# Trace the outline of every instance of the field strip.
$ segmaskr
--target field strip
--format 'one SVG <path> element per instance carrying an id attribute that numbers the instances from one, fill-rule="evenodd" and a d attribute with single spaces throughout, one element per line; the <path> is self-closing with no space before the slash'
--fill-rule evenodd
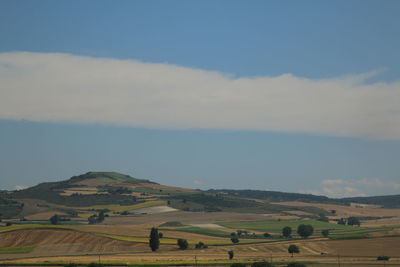
<path id="1" fill-rule="evenodd" d="M 109 210 L 113 212 L 119 212 L 133 210 L 137 209 L 150 207 L 154 206 L 165 205 L 167 201 L 161 200 L 155 200 L 153 201 L 148 201 L 136 204 L 130 205 L 98 205 L 82 207 L 76 207 L 76 209 L 81 210 Z"/>

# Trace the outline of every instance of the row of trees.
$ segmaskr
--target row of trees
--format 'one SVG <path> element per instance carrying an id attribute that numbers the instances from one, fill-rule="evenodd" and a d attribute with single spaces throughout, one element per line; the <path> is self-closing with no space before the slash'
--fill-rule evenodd
<path id="1" fill-rule="evenodd" d="M 312 225 L 300 224 L 297 229 L 297 234 L 303 238 L 306 238 L 313 234 L 314 230 L 314 229 Z M 288 226 L 285 226 L 282 230 L 282 236 L 287 238 L 291 238 L 292 232 L 292 228 Z"/>

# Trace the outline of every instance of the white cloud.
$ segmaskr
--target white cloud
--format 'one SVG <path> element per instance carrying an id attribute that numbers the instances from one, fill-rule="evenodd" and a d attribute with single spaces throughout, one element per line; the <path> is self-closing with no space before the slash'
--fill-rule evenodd
<path id="1" fill-rule="evenodd" d="M 369 196 L 384 195 L 393 194 L 397 194 L 400 187 L 400 184 L 392 181 L 385 181 L 377 178 L 373 178 L 369 179 L 364 178 L 364 179 L 353 180 L 335 179 L 327 179 L 322 181 L 320 185 L 320 189 L 312 191 L 302 191 L 318 195 L 325 195 L 330 197 L 339 198 L 346 197 Z"/>
<path id="2" fill-rule="evenodd" d="M 0 53 L 0 119 L 23 119 L 35 121 L 46 121 L 113 124 L 139 127 L 160 128 L 180 128 L 242 129 L 270 131 L 299 132 L 315 134 L 385 139 L 400 139 L 400 82 L 364 84 L 364 80 L 374 74 L 353 75 L 331 79 L 308 79 L 286 74 L 275 77 L 236 78 L 223 73 L 193 69 L 166 64 L 146 63 L 130 60 L 96 58 L 63 54 L 52 54 L 15 52 L 16 53 Z"/>

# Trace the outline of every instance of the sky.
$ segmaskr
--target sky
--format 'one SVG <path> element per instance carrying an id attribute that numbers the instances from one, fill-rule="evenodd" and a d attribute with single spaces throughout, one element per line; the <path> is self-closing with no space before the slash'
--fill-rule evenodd
<path id="1" fill-rule="evenodd" d="M 169 185 L 206 189 L 214 188 L 253 189 L 308 193 L 338 197 L 396 194 L 400 191 L 400 71 L 400 1 L 379 1 L 174 1 L 35 1 L 1 0 L 0 5 L 0 189 L 18 189 L 47 181 L 58 181 L 89 171 L 115 171 Z"/>

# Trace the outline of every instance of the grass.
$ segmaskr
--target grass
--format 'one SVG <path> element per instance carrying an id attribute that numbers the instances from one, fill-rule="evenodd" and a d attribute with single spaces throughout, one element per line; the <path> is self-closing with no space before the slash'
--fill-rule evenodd
<path id="1" fill-rule="evenodd" d="M 18 247 L 6 247 L 0 248 L 0 254 L 14 254 L 25 253 L 29 253 L 34 250 L 35 246 L 20 246 Z"/>
<path id="2" fill-rule="evenodd" d="M 368 238 L 368 237 L 367 233 L 361 232 L 363 233 L 350 233 L 340 234 L 330 235 L 329 238 L 333 240 L 353 239 L 357 239 Z"/>

